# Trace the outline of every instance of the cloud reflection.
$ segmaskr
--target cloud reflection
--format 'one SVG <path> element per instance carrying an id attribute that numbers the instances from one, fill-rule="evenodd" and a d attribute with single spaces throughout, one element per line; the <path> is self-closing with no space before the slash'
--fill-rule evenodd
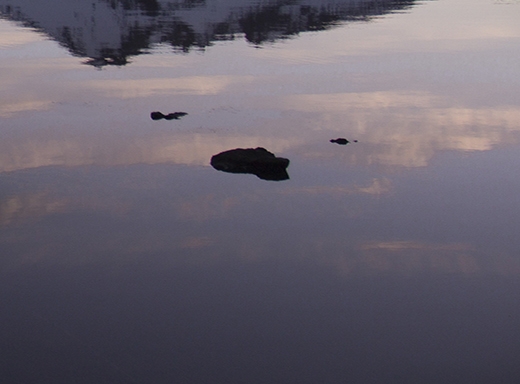
<path id="1" fill-rule="evenodd" d="M 287 188 L 280 192 L 283 194 L 297 194 L 320 195 L 327 195 L 340 196 L 358 194 L 365 194 L 378 196 L 392 191 L 392 182 L 387 178 L 383 178 L 379 179 L 375 178 L 366 186 L 360 186 L 356 185 L 352 186 L 316 186 L 296 188 Z"/>
<path id="2" fill-rule="evenodd" d="M 15 28 L 10 26 L 6 23 L 0 23 L 0 49 L 12 49 L 21 46 L 37 42 L 42 40 L 42 37 L 34 31 L 21 28 Z"/>
<path id="3" fill-rule="evenodd" d="M 211 156 L 227 148 L 245 144 L 253 146 L 260 142 L 266 143 L 276 151 L 282 151 L 294 143 L 290 140 L 280 140 L 261 137 L 217 136 L 210 134 L 176 134 L 172 135 L 150 134 L 150 138 L 136 138 L 124 139 L 110 135 L 106 137 L 86 137 L 74 139 L 54 138 L 49 138 L 42 140 L 30 140 L 22 139 L 17 143 L 12 140 L 8 143 L 0 144 L 0 172 L 9 172 L 18 170 L 50 166 L 114 165 L 151 164 L 170 163 L 203 166 L 208 166 Z"/>
<path id="4" fill-rule="evenodd" d="M 101 91 L 106 97 L 113 97 L 121 99 L 125 99 L 141 97 L 147 97 L 155 95 L 196 95 L 200 96 L 209 95 L 216 95 L 222 93 L 231 85 L 238 84 L 246 86 L 254 81 L 252 76 L 195 76 L 172 79 L 162 78 L 132 79 L 88 81 L 86 87 L 97 91 Z"/>
<path id="5" fill-rule="evenodd" d="M 492 149 L 496 145 L 518 141 L 520 132 L 520 108 L 513 106 L 471 108 L 462 106 L 455 108 L 449 100 L 426 92 L 400 92 L 370 92 L 337 94 L 297 95 L 287 97 L 283 108 L 304 113 L 313 113 L 317 115 L 319 130 L 343 132 L 339 129 L 348 130 L 349 134 L 361 139 L 363 145 L 374 146 L 370 152 L 356 153 L 356 163 L 382 164 L 411 167 L 426 166 L 437 152 L 445 150 L 470 151 L 483 151 Z"/>
<path id="6" fill-rule="evenodd" d="M 431 273 L 474 275 L 491 273 L 513 275 L 520 273 L 519 259 L 503 250 L 497 249 L 492 259 L 475 244 L 467 242 L 436 242 L 414 237 L 403 240 L 377 240 L 379 231 L 373 232 L 363 219 L 378 205 L 387 203 L 379 198 L 393 189 L 390 180 L 375 179 L 362 186 L 355 183 L 343 186 L 264 189 L 267 183 L 255 183 L 254 187 L 233 191 L 235 185 L 225 186 L 216 177 L 214 183 L 194 190 L 184 186 L 183 177 L 169 172 L 148 177 L 151 167 L 132 171 L 125 177 L 106 183 L 104 171 L 89 168 L 83 175 L 71 170 L 55 174 L 52 185 L 46 192 L 25 192 L 0 198 L 0 226 L 7 228 L 24 228 L 15 239 L 9 236 L 9 230 L 0 234 L 0 245 L 19 244 L 21 251 L 15 251 L 12 263 L 46 261 L 70 263 L 96 262 L 97 258 L 112 253 L 124 258 L 145 257 L 151 253 L 163 253 L 169 257 L 186 258 L 197 263 L 216 262 L 236 258 L 251 262 L 275 257 L 308 259 L 329 266 L 345 276 L 357 276 L 367 274 L 415 275 Z M 69 224 L 73 224 L 73 234 L 81 230 L 81 236 L 69 236 Z M 328 222 L 337 224 L 321 226 L 325 216 Z M 70 258 L 67 249 L 74 249 L 74 257 Z M 149 189 L 149 180 L 154 180 L 155 186 Z M 42 248 L 41 244 L 52 244 L 47 248 Z M 30 188 L 43 189 L 35 184 Z M 283 235 L 277 232 L 284 227 Z"/>
<path id="7" fill-rule="evenodd" d="M 6 200 L 0 200 L 0 227 L 16 224 L 26 220 L 31 220 L 51 214 L 65 211 L 69 205 L 66 200 L 60 199 L 50 199 L 46 193 L 39 193 L 35 194 L 27 194 L 8 197 Z"/>
<path id="8" fill-rule="evenodd" d="M 0 117 L 6 118 L 14 115 L 18 113 L 29 111 L 40 111 L 50 109 L 52 105 L 52 103 L 48 101 L 38 100 L 31 101 L 27 100 L 27 101 L 12 102 L 2 103 L 0 106 Z"/>
<path id="9" fill-rule="evenodd" d="M 410 167 L 426 166 L 436 153 L 445 150 L 468 151 L 485 151 L 502 144 L 517 142 L 520 131 L 520 108 L 512 106 L 472 108 L 451 106 L 449 101 L 427 92 L 363 92 L 337 94 L 277 96 L 271 98 L 284 110 L 301 114 L 296 119 L 291 115 L 281 115 L 277 124 L 289 128 L 270 137 L 254 135 L 216 136 L 209 133 L 167 132 L 150 129 L 147 135 L 132 136 L 127 133 L 122 137 L 105 130 L 94 135 L 83 132 L 76 138 L 52 134 L 35 139 L 30 135 L 25 137 L 22 130 L 0 144 L 0 172 L 54 165 L 74 166 L 91 164 L 108 165 L 172 162 L 182 164 L 207 165 L 211 156 L 229 148 L 266 146 L 277 152 L 308 145 L 307 156 L 319 157 L 330 156 L 330 149 L 316 151 L 320 140 L 316 133 L 323 132 L 323 141 L 331 135 L 347 132 L 362 141 L 355 149 L 343 152 L 350 162 L 358 164 L 381 164 Z M 164 92 L 184 94 L 215 95 L 226 94 L 229 84 L 256 85 L 250 77 L 225 77 L 212 78 L 187 78 L 168 81 L 122 80 L 91 82 L 90 86 L 107 93 L 107 97 L 138 97 Z M 50 102 L 41 99 L 0 106 L 0 115 L 7 118 L 23 110 L 38 110 L 50 108 Z M 295 138 L 296 126 L 310 117 L 316 127 L 312 130 L 300 131 Z M 101 117 L 110 125 L 109 115 Z M 182 123 L 189 126 L 190 120 Z"/>
<path id="10" fill-rule="evenodd" d="M 337 101 L 329 104 L 330 96 L 300 96 L 288 97 L 284 108 L 314 114 L 325 141 L 332 132 L 342 133 L 341 129 L 346 129 L 362 141 L 355 151 L 344 151 L 350 162 L 361 164 L 381 164 L 410 167 L 426 166 L 437 152 L 445 150 L 468 151 L 485 151 L 502 144 L 517 142 L 520 131 L 520 109 L 515 107 L 475 109 L 433 106 L 429 109 L 426 94 L 419 98 L 419 108 L 415 95 L 410 95 L 409 104 L 401 93 L 394 101 L 382 101 L 381 93 L 375 93 L 373 100 L 368 93 L 361 95 L 332 96 Z M 0 172 L 54 165 L 74 166 L 91 164 L 116 165 L 142 163 L 152 164 L 164 162 L 199 165 L 207 165 L 211 156 L 228 148 L 263 145 L 279 152 L 305 145 L 310 146 L 308 155 L 315 157 L 330 156 L 330 150 L 316 153 L 316 146 L 319 142 L 315 131 L 301 132 L 296 139 L 290 130 L 278 137 L 244 136 L 218 136 L 208 133 L 175 132 L 170 134 L 151 129 L 147 137 L 118 137 L 108 132 L 101 132 L 95 136 L 82 134 L 77 138 L 68 138 L 51 135 L 37 139 L 17 135 L 0 143 Z M 16 108 L 44 108 L 49 105 L 42 101 L 18 104 Z M 17 109 L 8 105 L 2 110 L 7 117 Z M 294 124 L 287 115 L 280 123 L 289 127 Z M 432 103 L 439 104 L 438 97 L 432 97 Z M 377 108 L 373 106 L 382 104 L 388 107 Z M 387 94 L 384 100 L 391 99 L 392 94 Z M 349 120 L 352 126 L 343 128 Z"/>
<path id="11" fill-rule="evenodd" d="M 360 247 L 364 253 L 364 257 L 367 263 L 373 268 L 377 270 L 393 270 L 397 269 L 416 273 L 423 271 L 435 270 L 447 273 L 453 273 L 474 274 L 479 272 L 483 267 L 475 256 L 475 247 L 469 244 L 459 243 L 444 243 L 439 244 L 414 241 L 391 241 L 387 242 L 372 242 L 365 244 Z"/>

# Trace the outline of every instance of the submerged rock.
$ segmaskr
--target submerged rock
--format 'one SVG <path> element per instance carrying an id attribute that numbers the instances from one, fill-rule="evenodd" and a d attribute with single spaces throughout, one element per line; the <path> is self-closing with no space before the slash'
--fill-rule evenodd
<path id="1" fill-rule="evenodd" d="M 211 165 L 217 170 L 230 173 L 242 173 L 253 174 L 261 179 L 266 180 L 280 181 L 290 179 L 286 169 L 289 164 L 289 159 L 277 157 L 274 154 L 261 147 L 255 149 L 251 148 L 244 149 L 240 148 L 226 151 L 213 156 L 211 159 Z"/>
<path id="2" fill-rule="evenodd" d="M 352 142 L 355 143 L 356 143 L 359 141 L 357 140 L 350 141 L 344 138 L 338 138 L 336 139 L 331 139 L 330 142 L 332 143 L 336 143 L 340 145 L 345 145 Z"/>
<path id="3" fill-rule="evenodd" d="M 152 120 L 157 120 L 164 119 L 169 120 L 178 119 L 188 114 L 189 113 L 183 112 L 176 112 L 165 115 L 163 113 L 156 111 L 155 111 L 151 113 L 151 116 Z"/>

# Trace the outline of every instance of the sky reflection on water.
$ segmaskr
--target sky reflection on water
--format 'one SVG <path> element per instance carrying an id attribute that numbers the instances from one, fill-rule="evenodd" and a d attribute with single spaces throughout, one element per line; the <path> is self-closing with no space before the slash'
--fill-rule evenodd
<path id="1" fill-rule="evenodd" d="M 374 12 L 348 1 L 334 3 L 358 12 L 355 17 L 343 11 L 322 28 L 309 28 L 307 21 L 290 30 L 265 24 L 266 40 L 248 39 L 235 16 L 249 13 L 231 4 L 211 12 L 211 4 L 187 3 L 158 17 L 150 7 L 171 2 L 128 2 L 126 12 L 119 2 L 72 2 L 67 6 L 90 12 L 93 3 L 104 21 L 120 15 L 153 27 L 126 56 L 98 56 L 101 46 L 57 41 L 63 22 L 52 29 L 50 7 L 29 11 L 31 2 L 0 0 L 0 287 L 2 359 L 0 371 L 7 382 L 77 383 L 267 383 L 447 383 L 516 383 L 520 377 L 519 280 L 520 182 L 515 174 L 520 165 L 519 4 L 488 1 L 406 2 Z M 228 149 L 260 147 L 289 160 L 289 181 L 263 181 L 253 175 L 227 174 L 211 168 L 210 157 Z M 183 17 L 194 28 L 221 26 L 187 50 L 159 38 Z M 123 24 L 107 24 L 115 35 L 76 33 L 68 37 L 99 36 L 120 43 Z M 151 111 L 189 113 L 180 120 L 151 120 Z M 301 15 L 306 7 L 275 8 L 279 15 Z M 341 147 L 328 141 L 342 136 L 359 142 Z M 229 13 L 227 29 L 214 21 Z M 77 10 L 81 23 L 90 19 Z"/>

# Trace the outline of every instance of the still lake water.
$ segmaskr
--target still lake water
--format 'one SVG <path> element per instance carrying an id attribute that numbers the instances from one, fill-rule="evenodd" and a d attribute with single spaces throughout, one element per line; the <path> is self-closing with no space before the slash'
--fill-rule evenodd
<path id="1" fill-rule="evenodd" d="M 0 0 L 0 375 L 4 383 L 519 383 L 520 371 L 520 2 L 504 0 L 374 1 L 365 0 L 217 1 Z M 268 181 L 251 174 L 224 173 L 210 167 L 211 156 L 230 149 L 261 147 L 290 160 L 288 181 Z M 177 120 L 151 120 L 152 111 L 189 113 Z M 337 137 L 357 141 L 342 146 L 328 141 Z"/>

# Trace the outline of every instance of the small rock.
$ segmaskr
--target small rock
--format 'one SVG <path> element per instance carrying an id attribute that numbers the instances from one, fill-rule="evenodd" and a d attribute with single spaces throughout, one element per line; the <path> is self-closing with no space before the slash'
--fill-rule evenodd
<path id="1" fill-rule="evenodd" d="M 152 111 L 151 116 L 152 120 L 159 120 L 164 118 L 166 116 L 162 113 L 157 111 L 153 112 Z"/>
<path id="2" fill-rule="evenodd" d="M 164 119 L 169 120 L 178 119 L 188 114 L 189 113 L 183 112 L 176 112 L 165 115 L 163 113 L 156 111 L 155 111 L 151 113 L 151 116 L 152 120 L 157 120 Z"/>
<path id="3" fill-rule="evenodd" d="M 350 141 L 344 138 L 339 138 L 335 139 L 331 139 L 330 142 L 332 143 L 336 143 L 340 145 L 345 145 L 351 142 L 356 143 L 358 142 L 358 140 L 354 140 Z"/>

